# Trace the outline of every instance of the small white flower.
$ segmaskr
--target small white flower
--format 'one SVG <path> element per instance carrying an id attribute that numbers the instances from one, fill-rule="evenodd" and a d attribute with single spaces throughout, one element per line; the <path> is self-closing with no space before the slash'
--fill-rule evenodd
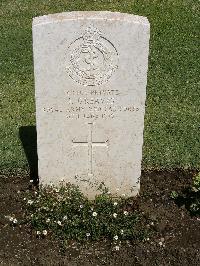
<path id="1" fill-rule="evenodd" d="M 117 206 L 119 204 L 116 202 L 114 202 L 114 206 Z"/>
<path id="2" fill-rule="evenodd" d="M 124 211 L 124 215 L 127 216 L 128 215 L 128 211 Z"/>
<path id="3" fill-rule="evenodd" d="M 39 194 L 37 193 L 39 192 L 35 191 L 35 195 Z"/>
<path id="4" fill-rule="evenodd" d="M 43 232 L 43 235 L 47 235 L 47 230 L 43 230 L 42 234 Z"/>
<path id="5" fill-rule="evenodd" d="M 57 221 L 57 224 L 61 226 L 61 221 Z"/>
<path id="6" fill-rule="evenodd" d="M 58 194 L 59 190 L 60 189 L 55 189 L 55 193 L 56 191 Z"/>
<path id="7" fill-rule="evenodd" d="M 124 230 L 121 229 L 120 232 L 122 235 L 124 232 Z"/>
<path id="8" fill-rule="evenodd" d="M 92 216 L 96 217 L 98 215 L 96 214 L 98 213 L 94 212 L 93 211 Z"/>
<path id="9" fill-rule="evenodd" d="M 47 218 L 46 221 L 46 223 L 49 223 L 50 222 L 50 218 Z"/>
<path id="10" fill-rule="evenodd" d="M 112 193 L 109 191 L 106 193 L 109 195 Z"/>
<path id="11" fill-rule="evenodd" d="M 63 218 L 63 220 L 67 220 L 67 216 L 65 215 Z"/>
<path id="12" fill-rule="evenodd" d="M 161 246 L 164 244 L 160 241 L 158 244 Z"/>
<path id="13" fill-rule="evenodd" d="M 81 210 L 83 207 L 83 205 L 80 205 Z"/>
<path id="14" fill-rule="evenodd" d="M 30 205 L 34 204 L 33 203 L 33 200 L 28 200 L 27 204 L 28 203 Z"/>
<path id="15" fill-rule="evenodd" d="M 27 198 L 23 198 L 24 202 L 26 199 Z"/>
<path id="16" fill-rule="evenodd" d="M 116 218 L 117 216 L 116 212 L 115 214 L 114 212 L 113 217 Z"/>
<path id="17" fill-rule="evenodd" d="M 118 236 L 116 234 L 114 237 L 114 240 L 118 240 Z"/>
<path id="18" fill-rule="evenodd" d="M 33 180 L 30 180 L 30 183 L 33 183 Z"/>
<path id="19" fill-rule="evenodd" d="M 13 223 L 16 224 L 18 223 L 16 222 L 18 222 L 16 218 L 14 220 L 13 218 Z"/>
<path id="20" fill-rule="evenodd" d="M 39 235 L 42 233 L 40 231 L 36 231 L 36 234 Z"/>
<path id="21" fill-rule="evenodd" d="M 118 251 L 119 251 L 120 247 L 119 249 L 119 246 L 115 246 L 115 250 Z"/>
<path id="22" fill-rule="evenodd" d="M 12 223 L 14 219 L 15 218 L 11 217 L 9 219 Z"/>
<path id="23" fill-rule="evenodd" d="M 91 234 L 90 233 L 86 233 L 86 235 L 88 238 Z"/>

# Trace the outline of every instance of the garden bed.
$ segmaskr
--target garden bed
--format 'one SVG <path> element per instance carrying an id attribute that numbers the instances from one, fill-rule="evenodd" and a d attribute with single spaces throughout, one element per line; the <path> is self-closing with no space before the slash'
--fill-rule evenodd
<path id="1" fill-rule="evenodd" d="M 141 183 L 141 195 L 137 200 L 137 205 L 140 213 L 152 221 L 145 226 L 150 230 L 150 237 L 144 240 L 125 241 L 120 244 L 119 250 L 116 250 L 114 244 L 109 240 L 103 239 L 99 241 L 89 241 L 83 244 L 71 240 L 64 249 L 59 241 L 49 234 L 47 236 L 38 238 L 34 230 L 28 225 L 19 225 L 13 226 L 10 222 L 7 216 L 15 216 L 19 223 L 24 220 L 25 211 L 23 199 L 23 194 L 30 186 L 29 177 L 18 177 L 14 176 L 10 177 L 2 176 L 0 186 L 0 261 L 1 265 L 99 265 L 180 265 L 200 265 L 200 217 L 192 216 L 183 204 L 177 205 L 171 197 L 171 192 L 174 191 L 180 192 L 191 186 L 192 178 L 195 174 L 195 171 L 185 171 L 177 170 L 173 172 L 163 172 L 153 171 L 142 174 Z"/>

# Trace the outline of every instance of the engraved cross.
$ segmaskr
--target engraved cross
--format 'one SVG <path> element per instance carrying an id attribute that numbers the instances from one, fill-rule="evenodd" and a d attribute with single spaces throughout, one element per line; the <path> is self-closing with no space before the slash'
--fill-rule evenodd
<path id="1" fill-rule="evenodd" d="M 73 145 L 74 147 L 78 147 L 82 146 L 84 147 L 88 147 L 88 174 L 89 176 L 93 176 L 93 147 L 104 147 L 108 148 L 108 140 L 104 142 L 94 142 L 93 139 L 93 123 L 88 123 L 89 129 L 89 136 L 88 141 L 84 142 L 76 141 L 72 140 Z"/>

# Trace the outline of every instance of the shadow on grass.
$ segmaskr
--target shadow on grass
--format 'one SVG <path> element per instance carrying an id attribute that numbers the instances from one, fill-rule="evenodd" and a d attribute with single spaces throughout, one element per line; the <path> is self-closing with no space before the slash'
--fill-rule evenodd
<path id="1" fill-rule="evenodd" d="M 30 180 L 31 178 L 36 186 L 38 183 L 38 166 L 37 147 L 37 139 L 36 126 L 23 126 L 19 128 L 19 135 L 26 155 L 30 170 Z"/>

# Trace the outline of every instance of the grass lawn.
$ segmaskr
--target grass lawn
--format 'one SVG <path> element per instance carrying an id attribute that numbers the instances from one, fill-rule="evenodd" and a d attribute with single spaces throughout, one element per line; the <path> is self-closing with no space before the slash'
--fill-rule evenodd
<path id="1" fill-rule="evenodd" d="M 19 133 L 21 127 L 35 125 L 34 80 L 33 69 L 31 24 L 33 17 L 51 13 L 79 10 L 109 10 L 147 16 L 151 25 L 151 34 L 146 109 L 144 139 L 143 160 L 143 169 L 200 168 L 200 91 L 198 87 L 199 69 L 198 59 L 199 51 L 197 40 L 199 32 L 199 4 L 197 0 L 150 0 L 142 0 L 138 1 L 128 0 L 79 0 L 75 1 L 69 0 L 1 0 L 0 9 L 0 94 L 1 98 L 0 107 L 0 170 L 13 172 L 18 169 L 24 170 L 28 168 L 27 160 L 20 140 Z"/>

